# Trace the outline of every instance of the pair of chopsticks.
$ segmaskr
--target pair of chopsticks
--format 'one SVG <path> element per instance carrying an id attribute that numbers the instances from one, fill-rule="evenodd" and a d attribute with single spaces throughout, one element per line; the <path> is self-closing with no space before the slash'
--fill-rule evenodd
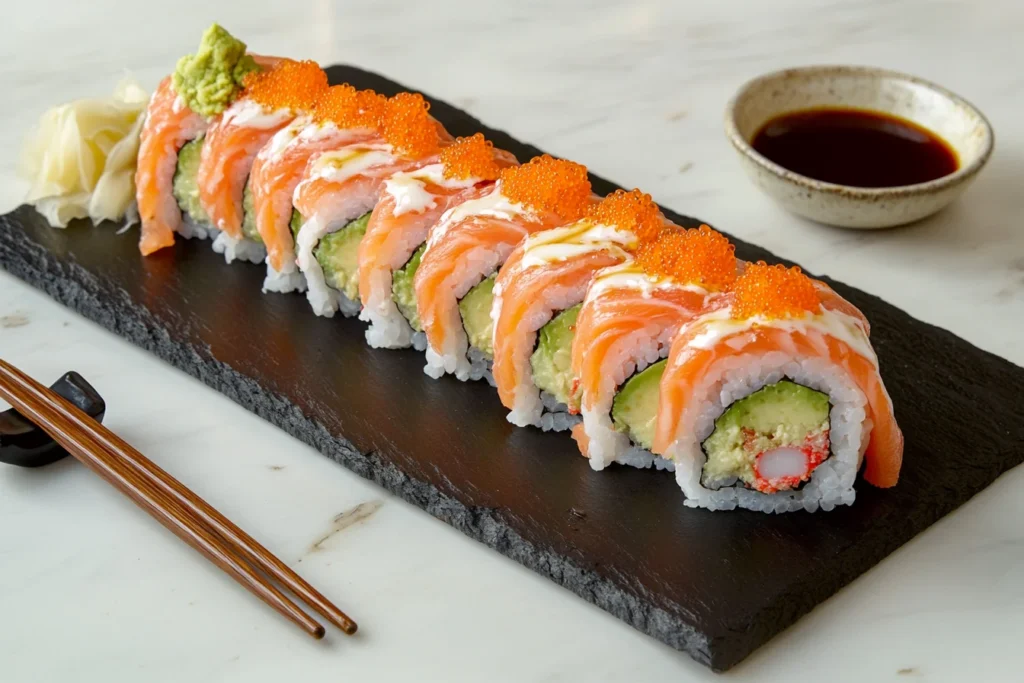
<path id="1" fill-rule="evenodd" d="M 65 399 L 6 362 L 0 359 L 0 396 L 17 411 L 48 434 L 68 452 L 130 499 L 182 540 L 201 553 L 240 584 L 317 640 L 325 635 L 324 627 L 304 612 L 267 579 L 275 579 L 328 621 L 350 635 L 356 632 L 357 624 L 274 555 L 198 496 L 108 429 L 95 421 Z"/>

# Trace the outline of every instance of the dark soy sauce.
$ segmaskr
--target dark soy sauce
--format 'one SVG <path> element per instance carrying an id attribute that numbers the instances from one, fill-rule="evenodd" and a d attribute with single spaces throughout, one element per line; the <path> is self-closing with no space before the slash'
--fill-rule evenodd
<path id="1" fill-rule="evenodd" d="M 865 110 L 837 108 L 819 108 L 786 113 L 769 121 L 755 134 L 752 145 L 755 150 L 770 160 L 789 170 L 817 180 L 858 187 L 888 187 L 908 185 L 930 181 L 955 172 L 959 164 L 957 156 L 947 143 L 933 133 L 907 120 L 886 114 Z"/>

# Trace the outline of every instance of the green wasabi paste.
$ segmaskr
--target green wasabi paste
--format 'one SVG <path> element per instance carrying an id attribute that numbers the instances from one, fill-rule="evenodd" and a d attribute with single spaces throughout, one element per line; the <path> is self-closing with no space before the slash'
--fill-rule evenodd
<path id="1" fill-rule="evenodd" d="M 213 24 L 204 32 L 197 53 L 182 57 L 178 62 L 172 80 L 175 92 L 182 97 L 191 110 L 205 117 L 215 116 L 228 107 L 242 89 L 244 76 L 260 69 L 251 55 L 246 54 L 246 45 L 217 24 Z"/>

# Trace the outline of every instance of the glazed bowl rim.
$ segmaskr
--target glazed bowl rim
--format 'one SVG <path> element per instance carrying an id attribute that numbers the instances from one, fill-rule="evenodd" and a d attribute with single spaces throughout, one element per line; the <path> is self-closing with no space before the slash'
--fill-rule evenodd
<path id="1" fill-rule="evenodd" d="M 977 174 L 987 162 L 994 149 L 994 130 L 982 111 L 964 98 L 941 86 L 925 79 L 897 71 L 878 67 L 847 65 L 811 65 L 768 72 L 747 81 L 728 102 L 725 114 L 725 132 L 734 148 L 767 172 L 790 183 L 830 194 L 867 197 L 920 195 L 929 194 L 961 183 Z M 825 77 L 836 74 L 906 81 L 929 89 L 963 107 L 981 122 L 984 133 L 983 148 L 969 160 L 958 158 L 961 164 L 956 171 L 923 183 L 880 187 L 863 187 L 827 182 L 797 173 L 770 160 L 756 151 L 740 132 L 736 121 L 738 106 L 748 100 L 754 90 L 767 82 L 787 79 L 793 76 L 816 76 Z M 932 130 L 918 121 L 907 119 L 915 124 Z M 894 114 L 880 109 L 874 109 L 883 113 Z"/>

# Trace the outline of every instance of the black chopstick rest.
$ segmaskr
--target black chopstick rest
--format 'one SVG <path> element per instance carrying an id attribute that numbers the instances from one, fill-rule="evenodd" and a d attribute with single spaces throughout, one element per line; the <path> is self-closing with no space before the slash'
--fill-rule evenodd
<path id="1" fill-rule="evenodd" d="M 34 468 L 48 465 L 69 455 L 61 446 L 54 441 L 41 429 L 13 409 L 0 413 L 0 462 L 26 468 Z M 105 402 L 96 390 L 77 372 L 72 371 L 67 373 L 51 386 L 52 390 L 67 400 L 100 423 L 105 414 Z"/>

